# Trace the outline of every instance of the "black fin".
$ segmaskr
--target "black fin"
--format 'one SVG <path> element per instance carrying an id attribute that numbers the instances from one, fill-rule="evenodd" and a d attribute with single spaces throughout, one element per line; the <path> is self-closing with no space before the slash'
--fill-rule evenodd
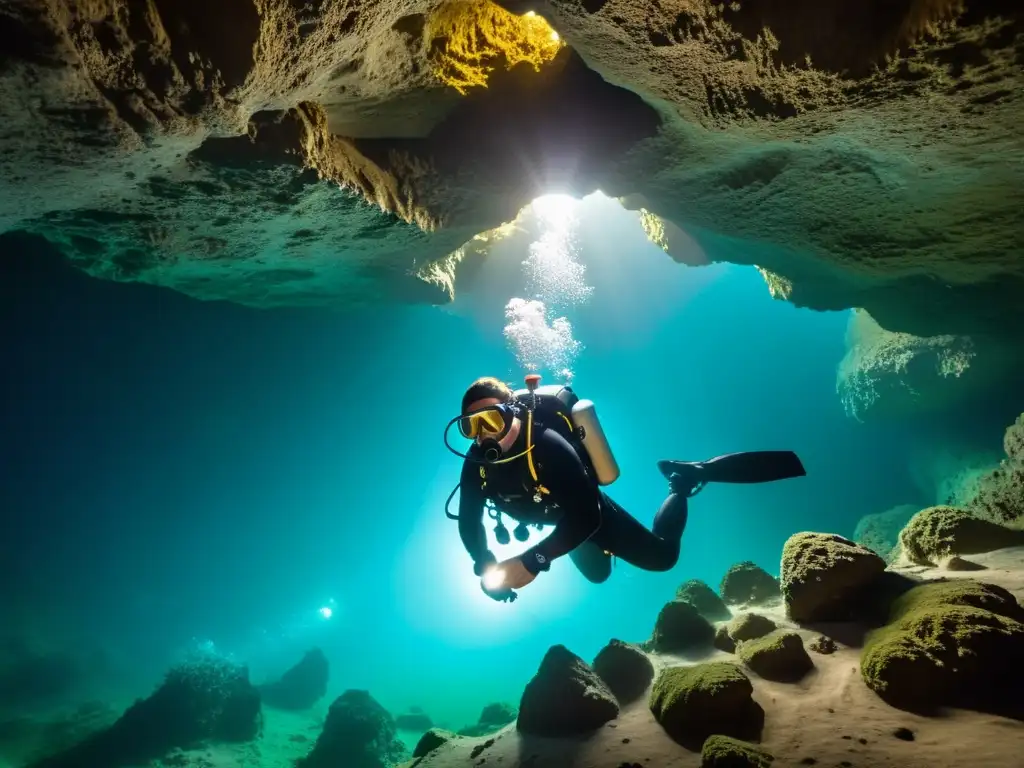
<path id="1" fill-rule="evenodd" d="M 793 451 L 751 451 L 727 454 L 700 462 L 688 462 L 665 460 L 657 462 L 659 470 L 668 480 L 677 475 L 677 483 L 681 478 L 692 479 L 695 484 L 711 482 L 741 484 L 763 483 L 805 476 L 806 471 L 798 456 Z"/>

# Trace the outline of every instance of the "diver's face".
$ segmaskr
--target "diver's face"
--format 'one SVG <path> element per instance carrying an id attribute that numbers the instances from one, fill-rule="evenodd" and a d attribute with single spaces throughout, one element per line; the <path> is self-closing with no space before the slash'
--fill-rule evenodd
<path id="1" fill-rule="evenodd" d="M 501 404 L 502 400 L 495 398 L 486 398 L 472 402 L 465 412 L 468 413 Z M 482 429 L 475 439 L 475 443 L 479 444 L 484 440 L 495 436 L 499 433 L 490 431 L 486 429 Z"/>

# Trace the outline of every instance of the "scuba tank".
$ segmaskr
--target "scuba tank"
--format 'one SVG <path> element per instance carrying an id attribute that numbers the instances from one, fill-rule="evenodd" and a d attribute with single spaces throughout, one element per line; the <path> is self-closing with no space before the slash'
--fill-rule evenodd
<path id="1" fill-rule="evenodd" d="M 579 398 L 569 385 L 538 385 L 540 377 L 534 374 L 527 377 L 527 388 L 515 391 L 514 396 L 536 414 L 544 425 L 557 431 L 578 449 L 582 445 L 585 460 L 589 460 L 599 486 L 611 485 L 620 475 L 620 470 L 599 420 L 593 401 Z"/>
<path id="2" fill-rule="evenodd" d="M 604 486 L 612 484 L 620 475 L 620 470 L 597 415 L 595 403 L 588 399 L 582 399 L 572 406 L 571 417 L 583 446 L 592 463 L 599 485 Z"/>

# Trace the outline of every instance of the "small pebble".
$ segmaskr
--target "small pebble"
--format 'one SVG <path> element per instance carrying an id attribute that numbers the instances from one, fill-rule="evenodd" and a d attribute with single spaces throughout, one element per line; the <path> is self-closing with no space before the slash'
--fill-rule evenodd
<path id="1" fill-rule="evenodd" d="M 868 743 L 866 738 L 859 738 L 858 741 L 860 744 L 865 745 Z"/>
<path id="2" fill-rule="evenodd" d="M 828 712 L 831 714 L 834 714 L 835 710 L 832 708 L 828 708 Z"/>
<path id="3" fill-rule="evenodd" d="M 805 765 L 814 765 L 818 762 L 814 757 L 804 757 L 800 762 L 800 764 Z"/>
<path id="4" fill-rule="evenodd" d="M 626 744 L 630 743 L 630 738 L 626 737 L 628 738 L 623 738 L 622 741 L 623 744 Z"/>
<path id="5" fill-rule="evenodd" d="M 851 740 L 852 738 L 852 736 L 848 735 L 843 735 L 841 738 L 845 740 Z"/>
<path id="6" fill-rule="evenodd" d="M 894 730 L 893 734 L 896 738 L 907 741 L 914 741 L 915 737 L 914 732 L 907 728 L 903 727 L 900 727 Z"/>

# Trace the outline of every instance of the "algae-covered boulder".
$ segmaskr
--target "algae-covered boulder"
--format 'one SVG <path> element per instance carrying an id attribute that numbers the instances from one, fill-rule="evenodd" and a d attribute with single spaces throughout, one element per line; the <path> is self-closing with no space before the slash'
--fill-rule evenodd
<path id="1" fill-rule="evenodd" d="M 628 703 L 643 695 L 654 676 L 654 667 L 648 656 L 636 646 L 613 638 L 596 656 L 592 666 L 594 671 L 605 683 L 620 703 Z"/>
<path id="2" fill-rule="evenodd" d="M 412 756 L 414 758 L 422 757 L 436 749 L 451 741 L 463 738 L 457 734 L 440 728 L 432 728 L 423 734 L 417 743 L 413 751 Z"/>
<path id="3" fill-rule="evenodd" d="M 719 592 L 724 602 L 729 605 L 759 605 L 777 600 L 781 595 L 781 588 L 778 580 L 762 568 L 751 561 L 743 561 L 730 567 L 720 583 Z"/>
<path id="4" fill-rule="evenodd" d="M 749 679 L 737 665 L 729 662 L 710 662 L 690 666 L 674 667 L 663 670 L 654 683 L 649 704 L 654 717 L 670 736 L 684 746 L 697 749 L 709 735 L 718 734 L 744 739 L 759 738 L 764 719 L 764 712 L 752 697 L 753 687 Z"/>
<path id="5" fill-rule="evenodd" d="M 407 755 L 404 746 L 396 737 L 395 723 L 390 713 L 365 690 L 349 689 L 344 692 L 331 704 L 321 732 L 311 752 L 296 763 L 297 768 L 333 768 L 342 765 L 352 768 L 387 768 Z"/>
<path id="6" fill-rule="evenodd" d="M 545 655 L 537 673 L 526 685 L 521 701 L 517 723 L 518 730 L 532 735 L 560 737 L 582 734 L 595 730 L 619 715 L 619 707 L 614 695 L 589 665 L 562 645 L 554 645 Z"/>
<path id="7" fill-rule="evenodd" d="M 866 684 L 890 705 L 907 709 L 923 711 L 942 706 L 955 706 L 991 711 L 1021 712 L 1021 691 L 1024 681 L 1024 612 L 1010 593 L 999 586 L 958 579 L 954 581 L 924 584 L 912 589 L 892 602 L 888 624 L 867 635 L 861 661 L 861 673 Z"/>
<path id="8" fill-rule="evenodd" d="M 715 631 L 713 627 L 697 610 L 690 602 L 679 600 L 674 600 L 664 605 L 656 621 L 651 641 L 651 648 L 659 652 L 671 653 L 684 651 L 709 645 L 713 643 Z"/>
<path id="9" fill-rule="evenodd" d="M 1024 543 L 1024 532 L 1011 530 L 992 522 L 974 517 L 967 510 L 945 506 L 935 506 L 920 511 L 908 522 L 900 535 L 900 542 L 903 552 L 912 562 L 922 565 L 937 565 L 950 556 L 981 553 Z"/>
<path id="10" fill-rule="evenodd" d="M 736 644 L 729 632 L 728 625 L 723 624 L 717 627 L 713 643 L 714 647 L 728 653 L 735 653 Z"/>
<path id="11" fill-rule="evenodd" d="M 869 586 L 886 568 L 886 562 L 876 553 L 845 538 L 834 534 L 803 532 L 791 536 L 784 546 L 781 564 L 782 589 L 788 616 L 796 622 L 842 620 L 850 618 L 851 606 L 846 602 Z"/>
<path id="12" fill-rule="evenodd" d="M 753 671 L 763 678 L 779 682 L 797 682 L 815 666 L 805 649 L 801 638 L 797 633 L 783 632 L 741 642 L 737 646 L 737 655 Z"/>
<path id="13" fill-rule="evenodd" d="M 993 470 L 979 480 L 977 493 L 966 505 L 976 517 L 1007 525 L 1017 530 L 1024 528 L 1024 446 L 1024 413 L 1006 431 L 1004 437 L 1004 449 L 1007 457 Z"/>
<path id="14" fill-rule="evenodd" d="M 824 635 L 820 635 L 809 643 L 809 648 L 813 651 L 822 655 L 830 655 L 836 652 L 838 648 L 835 640 L 830 637 Z"/>
<path id="15" fill-rule="evenodd" d="M 769 768 L 775 757 L 765 750 L 747 742 L 721 735 L 711 735 L 704 743 L 701 752 L 701 768 Z"/>
<path id="16" fill-rule="evenodd" d="M 702 580 L 692 579 L 687 581 L 678 588 L 674 600 L 688 602 L 703 616 L 710 621 L 726 620 L 731 617 L 731 612 L 720 597 Z"/>
<path id="17" fill-rule="evenodd" d="M 907 523 L 920 509 L 919 505 L 905 504 L 893 507 L 883 512 L 866 515 L 860 518 L 855 528 L 853 538 L 854 542 L 875 552 L 890 564 L 896 560 L 899 553 L 899 533 Z"/>
<path id="18" fill-rule="evenodd" d="M 727 630 L 732 640 L 737 642 L 754 639 L 765 636 L 776 629 L 775 622 L 759 614 L 750 613 L 735 617 L 727 626 Z"/>

